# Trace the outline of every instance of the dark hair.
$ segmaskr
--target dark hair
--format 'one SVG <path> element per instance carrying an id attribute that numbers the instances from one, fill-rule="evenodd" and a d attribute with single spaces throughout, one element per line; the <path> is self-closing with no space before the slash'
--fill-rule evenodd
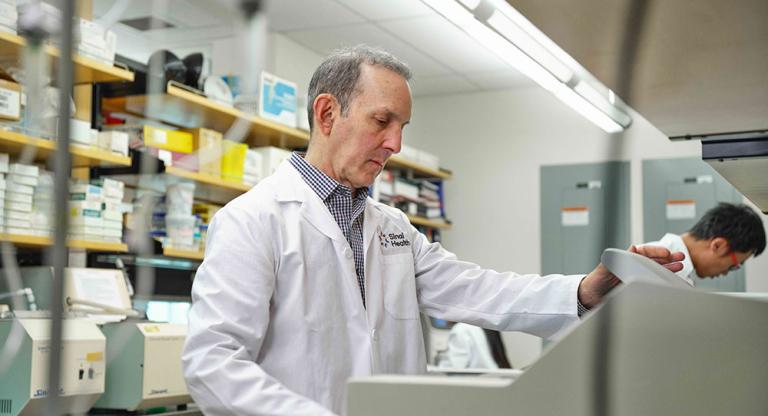
<path id="1" fill-rule="evenodd" d="M 696 240 L 707 240 L 718 237 L 726 238 L 732 251 L 739 252 L 753 252 L 755 256 L 761 254 L 766 246 L 766 236 L 760 216 L 745 204 L 720 203 L 717 207 L 711 209 L 688 231 Z"/>
<path id="2" fill-rule="evenodd" d="M 309 84 L 307 106 L 310 130 L 313 128 L 313 104 L 318 95 L 325 93 L 330 93 L 337 99 L 340 105 L 342 115 L 346 115 L 349 105 L 353 98 L 361 71 L 360 66 L 364 63 L 383 67 L 400 75 L 408 81 L 411 77 L 411 72 L 407 65 L 386 51 L 364 45 L 360 45 L 352 47 L 339 49 L 332 52 L 320 65 L 315 71 Z"/>

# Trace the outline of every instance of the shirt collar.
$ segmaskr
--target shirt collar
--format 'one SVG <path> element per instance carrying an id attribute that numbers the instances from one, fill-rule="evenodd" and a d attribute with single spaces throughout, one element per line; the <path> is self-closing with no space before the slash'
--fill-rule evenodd
<path id="1" fill-rule="evenodd" d="M 292 152 L 289 162 L 293 165 L 313 191 L 319 196 L 321 200 L 325 201 L 335 192 L 341 192 L 342 194 L 351 196 L 351 189 L 341 184 L 305 160 L 305 154 L 300 152 Z M 366 199 L 369 190 L 368 187 L 357 188 L 358 191 L 356 199 Z"/>

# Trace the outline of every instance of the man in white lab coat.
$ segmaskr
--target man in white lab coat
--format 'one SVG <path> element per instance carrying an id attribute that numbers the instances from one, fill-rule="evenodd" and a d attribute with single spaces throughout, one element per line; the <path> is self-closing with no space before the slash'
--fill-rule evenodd
<path id="1" fill-rule="evenodd" d="M 745 204 L 720 203 L 719 205 L 707 211 L 697 223 L 688 231 L 681 235 L 667 233 L 661 240 L 648 243 L 645 245 L 665 247 L 672 251 L 684 253 L 683 269 L 675 273 L 693 286 L 697 279 L 718 277 L 740 268 L 743 263 L 752 256 L 759 256 L 766 248 L 766 236 L 761 217 Z"/>
<path id="2" fill-rule="evenodd" d="M 391 155 L 400 151 L 402 132 L 411 117 L 410 70 L 387 52 L 361 46 L 335 52 L 318 67 L 310 83 L 308 104 L 311 138 L 307 155 L 293 154 L 275 173 L 219 211 L 210 225 L 204 263 L 199 268 L 193 285 L 188 336 L 183 355 L 184 370 L 191 395 L 206 415 L 329 415 L 343 412 L 347 378 L 380 373 L 425 373 L 426 359 L 418 311 L 437 317 L 499 330 L 517 330 L 548 337 L 578 321 L 580 307 L 591 308 L 619 281 L 600 265 L 587 276 L 542 276 L 495 272 L 460 260 L 437 244 L 432 244 L 412 226 L 402 212 L 369 199 L 368 189 Z M 682 256 L 661 248 L 645 248 L 638 251 L 679 271 Z"/>

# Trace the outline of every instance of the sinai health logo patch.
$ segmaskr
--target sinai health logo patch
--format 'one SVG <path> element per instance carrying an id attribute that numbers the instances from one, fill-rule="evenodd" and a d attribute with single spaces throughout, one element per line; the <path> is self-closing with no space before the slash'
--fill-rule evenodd
<path id="1" fill-rule="evenodd" d="M 411 242 L 406 238 L 404 233 L 400 232 L 386 232 L 379 230 L 378 235 L 381 247 L 384 254 L 391 254 L 400 253 L 406 251 L 410 251 Z"/>

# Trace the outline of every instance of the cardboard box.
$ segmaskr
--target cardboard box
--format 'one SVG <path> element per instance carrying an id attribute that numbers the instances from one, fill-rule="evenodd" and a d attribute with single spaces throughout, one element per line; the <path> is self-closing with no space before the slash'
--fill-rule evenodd
<path id="1" fill-rule="evenodd" d="M 223 140 L 221 166 L 221 177 L 226 180 L 241 183 L 243 178 L 245 159 L 248 148 L 246 144 L 236 142 L 229 140 Z"/>
<path id="2" fill-rule="evenodd" d="M 220 132 L 208 129 L 200 128 L 196 129 L 184 130 L 193 135 L 193 150 L 197 153 L 198 163 L 198 171 L 202 173 L 210 174 L 217 177 L 221 176 L 221 171 L 222 145 L 223 136 Z"/>
<path id="3" fill-rule="evenodd" d="M 21 86 L 17 83 L 4 79 L 0 79 L 0 119 L 11 120 L 18 121 L 21 116 Z"/>

